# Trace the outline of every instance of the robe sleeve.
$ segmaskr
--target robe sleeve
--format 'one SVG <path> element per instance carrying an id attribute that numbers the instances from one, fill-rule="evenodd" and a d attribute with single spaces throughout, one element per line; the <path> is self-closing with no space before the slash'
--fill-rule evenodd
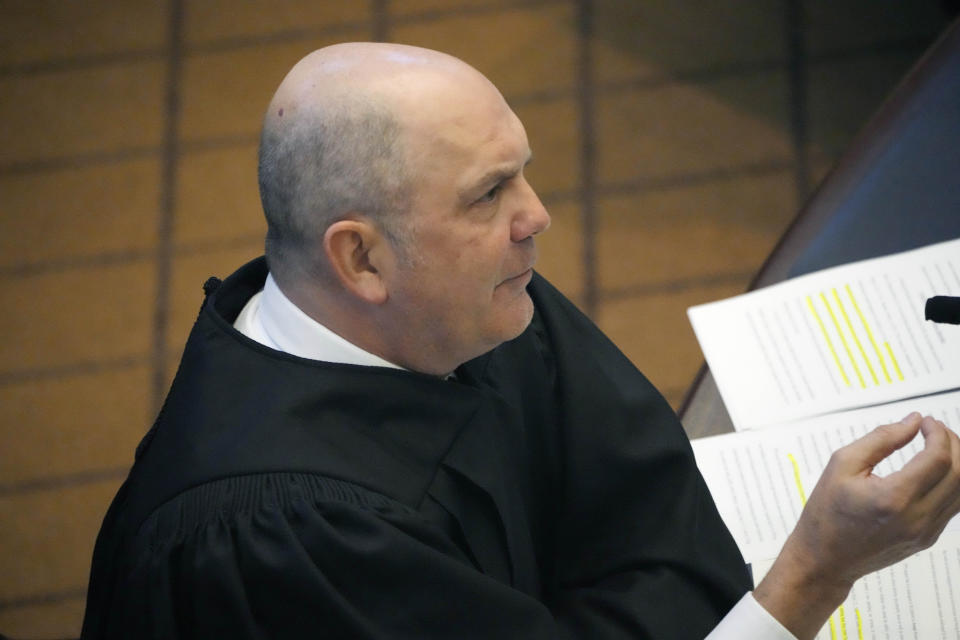
<path id="1" fill-rule="evenodd" d="M 243 509 L 223 508 L 223 500 L 210 501 L 211 492 L 249 493 L 256 478 L 226 480 L 235 487 L 202 487 L 195 491 L 206 495 L 181 497 L 150 517 L 137 539 L 136 558 L 114 599 L 112 627 L 106 638 L 229 638 L 233 639 L 336 638 L 366 639 L 497 638 L 553 639 L 562 637 L 550 612 L 542 603 L 479 572 L 441 530 L 403 505 L 375 496 L 372 504 L 358 504 L 355 499 L 314 501 L 297 497 L 254 496 Z M 295 481 L 273 478 L 274 485 L 285 482 L 284 492 L 296 494 Z M 202 509 L 189 502 L 203 501 Z"/>

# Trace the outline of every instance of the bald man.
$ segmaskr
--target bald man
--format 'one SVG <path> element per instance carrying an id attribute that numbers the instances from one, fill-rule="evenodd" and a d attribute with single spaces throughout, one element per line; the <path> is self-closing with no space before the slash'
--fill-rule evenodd
<path id="1" fill-rule="evenodd" d="M 689 444 L 667 403 L 587 318 L 533 271 L 536 237 L 551 221 L 523 173 L 532 156 L 523 126 L 490 81 L 457 58 L 419 48 L 380 44 L 344 44 L 314 52 L 295 65 L 277 90 L 264 119 L 258 172 L 268 229 L 265 254 L 220 283 L 213 279 L 166 402 L 105 519 L 94 555 L 83 638 L 668 638 L 811 638 L 859 577 L 931 543 L 960 505 L 960 440 L 941 423 L 916 415 L 878 430 L 836 454 L 779 558 L 756 591 L 694 465 Z M 881 479 L 870 474 L 873 465 L 910 440 L 921 429 L 928 446 L 898 474 Z"/>

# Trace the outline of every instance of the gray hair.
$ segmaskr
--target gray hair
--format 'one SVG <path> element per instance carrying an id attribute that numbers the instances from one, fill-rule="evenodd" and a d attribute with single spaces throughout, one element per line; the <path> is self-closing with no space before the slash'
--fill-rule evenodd
<path id="1" fill-rule="evenodd" d="M 295 277 L 296 273 L 318 275 L 327 272 L 322 246 L 323 235 L 330 225 L 351 213 L 364 214 L 373 220 L 403 256 L 407 244 L 403 227 L 399 219 L 409 206 L 409 188 L 401 141 L 401 126 L 388 108 L 365 101 L 351 100 L 349 104 L 338 104 L 332 108 L 317 107 L 289 118 L 266 118 L 261 136 L 258 161 L 258 175 L 261 200 L 267 222 L 266 253 L 270 269 L 280 277 Z"/>

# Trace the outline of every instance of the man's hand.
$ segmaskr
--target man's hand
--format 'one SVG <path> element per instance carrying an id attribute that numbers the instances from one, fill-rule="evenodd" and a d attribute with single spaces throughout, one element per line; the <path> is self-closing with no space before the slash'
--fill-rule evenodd
<path id="1" fill-rule="evenodd" d="M 914 413 L 898 423 L 884 425 L 834 453 L 810 497 L 795 528 L 768 574 L 756 588 L 754 597 L 798 638 L 812 638 L 834 610 L 843 602 L 854 582 L 866 574 L 897 562 L 934 543 L 952 516 L 960 510 L 960 438 L 940 421 Z M 918 430 L 924 435 L 925 447 L 900 470 L 885 477 L 878 477 L 871 472 L 878 463 L 913 440 Z"/>

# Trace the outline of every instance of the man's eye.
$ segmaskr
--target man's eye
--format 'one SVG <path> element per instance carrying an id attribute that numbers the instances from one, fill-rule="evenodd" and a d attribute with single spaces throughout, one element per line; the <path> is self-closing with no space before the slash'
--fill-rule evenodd
<path id="1" fill-rule="evenodd" d="M 501 185 L 497 184 L 477 200 L 481 203 L 486 203 L 494 201 L 498 195 L 501 189 Z"/>

